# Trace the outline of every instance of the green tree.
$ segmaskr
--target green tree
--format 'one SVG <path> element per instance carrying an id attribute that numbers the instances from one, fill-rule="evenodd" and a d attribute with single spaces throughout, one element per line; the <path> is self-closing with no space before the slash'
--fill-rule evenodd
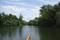
<path id="1" fill-rule="evenodd" d="M 60 25 L 60 3 L 57 4 L 53 6 L 49 5 L 45 5 L 41 7 L 40 11 L 40 15 L 41 15 L 38 20 L 38 26 L 49 27 L 59 27 Z"/>
<path id="2" fill-rule="evenodd" d="M 23 16 L 21 14 L 19 18 L 18 18 L 14 15 L 10 14 L 8 15 L 3 12 L 4 13 L 0 13 L 0 27 L 1 25 L 8 26 L 19 26 L 23 24 Z"/>
<path id="3" fill-rule="evenodd" d="M 19 20 L 19 25 L 23 25 L 23 17 L 20 13 Z"/>
<path id="4" fill-rule="evenodd" d="M 50 5 L 45 5 L 41 8 L 40 13 L 41 11 L 40 15 L 41 15 L 38 22 L 39 26 L 48 27 L 54 27 L 52 26 L 56 25 L 56 13 L 54 7 Z"/>

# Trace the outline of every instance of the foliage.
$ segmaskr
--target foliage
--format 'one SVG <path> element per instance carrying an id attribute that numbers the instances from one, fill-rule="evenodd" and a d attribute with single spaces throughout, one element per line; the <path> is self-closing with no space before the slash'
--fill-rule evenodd
<path id="1" fill-rule="evenodd" d="M 34 20 L 30 20 L 28 23 L 28 25 L 34 26 L 38 26 L 38 20 L 37 16 Z"/>
<path id="2" fill-rule="evenodd" d="M 21 14 L 19 18 L 18 18 L 14 15 L 10 14 L 8 15 L 4 13 L 0 13 L 0 26 L 4 26 L 2 25 L 7 26 L 20 26 L 24 24 L 22 24 L 23 22 L 22 16 Z"/>
<path id="3" fill-rule="evenodd" d="M 39 26 L 48 27 L 55 27 L 59 25 L 60 21 L 60 16 L 59 18 L 60 12 L 60 3 L 58 3 L 58 4 L 53 6 L 49 5 L 44 5 L 40 10 L 40 15 L 42 16 L 39 17 L 38 24 Z"/>

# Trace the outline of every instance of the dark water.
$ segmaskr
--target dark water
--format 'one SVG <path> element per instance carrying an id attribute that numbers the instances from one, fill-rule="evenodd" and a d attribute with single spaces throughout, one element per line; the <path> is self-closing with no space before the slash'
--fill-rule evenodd
<path id="1" fill-rule="evenodd" d="M 56 28 L 49 27 L 51 28 L 47 27 L 49 28 L 40 28 L 40 37 L 41 35 L 40 40 L 60 40 L 60 28 L 54 27 Z"/>
<path id="2" fill-rule="evenodd" d="M 22 31 L 21 28 L 17 27 L 13 27 L 12 29 L 12 25 L 11 27 L 6 27 L 0 28 L 0 40 L 26 40 L 26 39 L 28 35 L 28 32 L 30 34 L 31 38 L 31 40 L 60 40 L 60 28 L 39 28 L 35 28 L 35 26 L 23 26 Z M 37 30 L 39 29 L 39 31 Z"/>
<path id="3" fill-rule="evenodd" d="M 0 32 L 0 40 L 26 40 L 26 39 L 28 35 L 28 33 L 30 33 L 31 39 L 32 40 L 40 40 L 39 31 L 38 33 L 38 28 L 34 28 L 34 26 L 24 26 L 20 32 L 20 28 L 15 28 L 15 30 L 13 32 L 11 28 L 9 32 L 7 29 L 7 33 L 3 33 L 5 32 L 3 30 L 1 34 Z M 11 33 L 11 31 L 12 31 L 12 32 Z"/>

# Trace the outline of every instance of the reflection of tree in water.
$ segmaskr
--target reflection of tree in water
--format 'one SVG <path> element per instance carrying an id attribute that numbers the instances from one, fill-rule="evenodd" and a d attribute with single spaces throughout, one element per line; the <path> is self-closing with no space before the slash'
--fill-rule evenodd
<path id="1" fill-rule="evenodd" d="M 13 26 L 15 27 L 11 26 L 4 26 L 0 31 L 0 40 L 14 40 L 15 39 L 16 40 L 16 34 L 17 30 L 16 32 L 17 28 L 18 27 Z"/>
<path id="2" fill-rule="evenodd" d="M 2 26 L 4 27 L 0 29 L 0 34 L 2 34 L 2 36 L 6 34 L 9 34 L 9 37 L 13 31 L 14 33 L 16 29 L 16 27 L 10 26 Z"/>

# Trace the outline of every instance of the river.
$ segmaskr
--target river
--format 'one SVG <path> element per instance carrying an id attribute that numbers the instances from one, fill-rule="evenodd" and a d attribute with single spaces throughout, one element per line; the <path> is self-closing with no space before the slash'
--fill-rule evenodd
<path id="1" fill-rule="evenodd" d="M 10 33 L 9 32 L 4 35 L 1 35 L 0 33 L 0 40 L 26 40 L 26 39 L 28 35 L 29 32 L 31 39 L 32 40 L 40 40 L 39 31 L 38 33 L 38 28 L 36 28 L 33 26 L 24 26 L 20 32 L 20 28 L 16 28 L 16 30 Z"/>

